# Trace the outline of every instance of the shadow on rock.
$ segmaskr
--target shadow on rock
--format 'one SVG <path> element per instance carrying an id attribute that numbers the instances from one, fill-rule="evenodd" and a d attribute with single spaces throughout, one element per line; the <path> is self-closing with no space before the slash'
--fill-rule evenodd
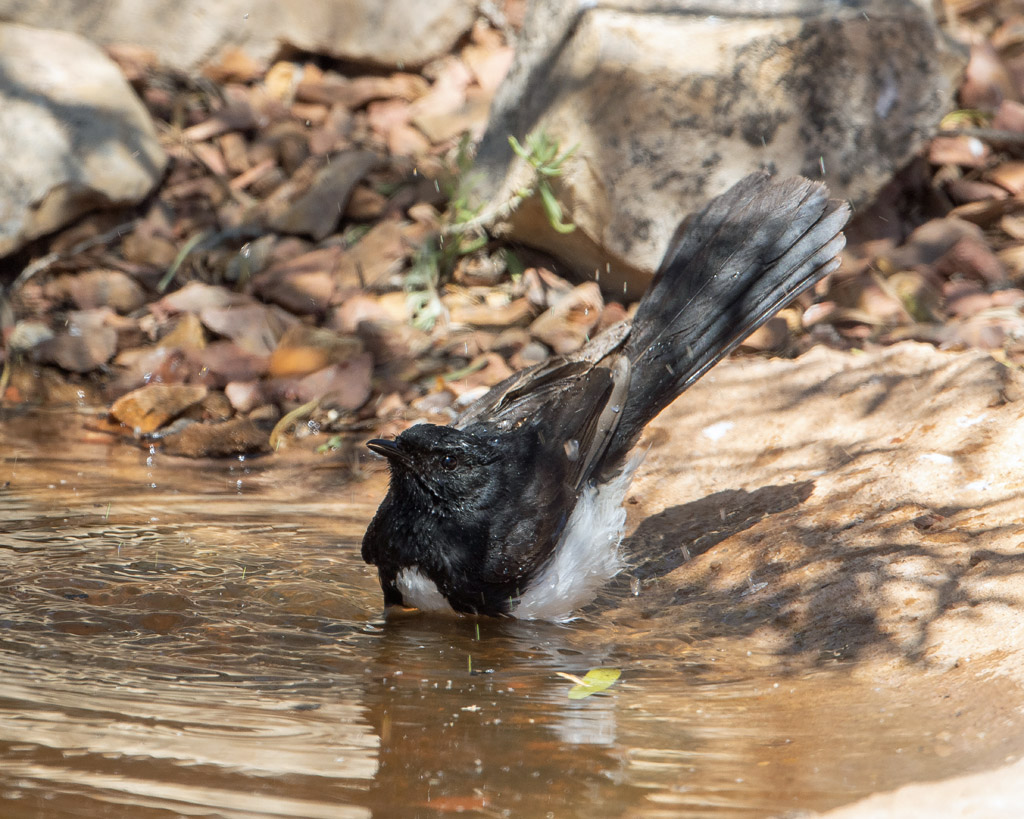
<path id="1" fill-rule="evenodd" d="M 814 481 L 803 481 L 795 484 L 763 487 L 752 492 L 744 490 L 725 490 L 693 502 L 672 507 L 643 520 L 632 535 L 625 539 L 622 547 L 633 576 L 645 580 L 663 576 L 676 569 L 689 560 L 706 552 L 722 541 L 751 527 L 767 515 L 775 514 L 799 505 L 809 498 L 814 488 Z"/>
<path id="2" fill-rule="evenodd" d="M 915 663 L 950 663 L 977 650 L 978 632 L 994 629 L 1024 594 L 1024 554 L 1003 548 L 1019 531 L 1019 526 L 979 526 L 987 517 L 983 507 L 927 509 L 910 502 L 868 512 L 850 507 L 837 519 L 835 509 L 796 509 L 812 494 L 812 481 L 785 486 L 769 486 L 753 492 L 725 491 L 663 512 L 644 521 L 623 546 L 633 568 L 630 573 L 645 585 L 633 614 L 660 621 L 655 628 L 665 633 L 685 633 L 704 639 L 741 639 L 752 637 L 780 658 L 789 658 L 801 666 L 875 657 L 897 657 Z M 616 596 L 626 593 L 623 579 Z"/>

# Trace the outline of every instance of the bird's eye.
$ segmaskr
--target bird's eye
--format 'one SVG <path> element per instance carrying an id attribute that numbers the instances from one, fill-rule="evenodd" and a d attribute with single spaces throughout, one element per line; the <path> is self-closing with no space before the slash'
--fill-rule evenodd
<path id="1" fill-rule="evenodd" d="M 446 454 L 441 458 L 441 465 L 443 469 L 450 471 L 455 469 L 458 465 L 458 460 L 454 455 Z"/>

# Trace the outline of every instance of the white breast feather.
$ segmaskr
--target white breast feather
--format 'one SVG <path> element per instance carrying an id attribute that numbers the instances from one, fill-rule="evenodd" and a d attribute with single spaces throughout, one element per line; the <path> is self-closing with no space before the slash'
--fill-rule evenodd
<path id="1" fill-rule="evenodd" d="M 511 613 L 515 618 L 561 621 L 572 619 L 576 609 L 592 600 L 599 588 L 619 572 L 623 565 L 619 550 L 627 515 L 622 503 L 636 470 L 646 453 L 641 451 L 629 459 L 620 475 L 600 487 L 588 486 L 583 490 L 552 558 L 521 597 Z"/>
<path id="2" fill-rule="evenodd" d="M 428 578 L 416 565 L 402 569 L 397 575 L 395 583 L 402 596 L 403 602 L 406 606 L 414 607 L 422 611 L 454 613 L 453 609 L 433 581 Z"/>

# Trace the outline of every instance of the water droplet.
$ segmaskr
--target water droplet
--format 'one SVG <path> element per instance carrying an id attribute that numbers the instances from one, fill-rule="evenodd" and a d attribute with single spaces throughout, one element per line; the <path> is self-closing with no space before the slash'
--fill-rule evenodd
<path id="1" fill-rule="evenodd" d="M 642 587 L 641 582 L 639 578 L 633 575 L 630 580 L 630 589 L 633 596 L 639 596 Z"/>
<path id="2" fill-rule="evenodd" d="M 579 457 L 580 445 L 578 439 L 571 439 L 564 444 L 564 449 L 567 457 L 570 462 L 575 462 Z"/>

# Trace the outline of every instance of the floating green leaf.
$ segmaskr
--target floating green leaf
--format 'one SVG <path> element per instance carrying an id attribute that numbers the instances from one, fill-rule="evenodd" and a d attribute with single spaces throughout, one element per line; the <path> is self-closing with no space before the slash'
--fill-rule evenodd
<path id="1" fill-rule="evenodd" d="M 615 683 L 621 675 L 621 670 L 614 668 L 593 668 L 569 690 L 568 695 L 569 699 L 582 699 L 607 689 Z"/>

